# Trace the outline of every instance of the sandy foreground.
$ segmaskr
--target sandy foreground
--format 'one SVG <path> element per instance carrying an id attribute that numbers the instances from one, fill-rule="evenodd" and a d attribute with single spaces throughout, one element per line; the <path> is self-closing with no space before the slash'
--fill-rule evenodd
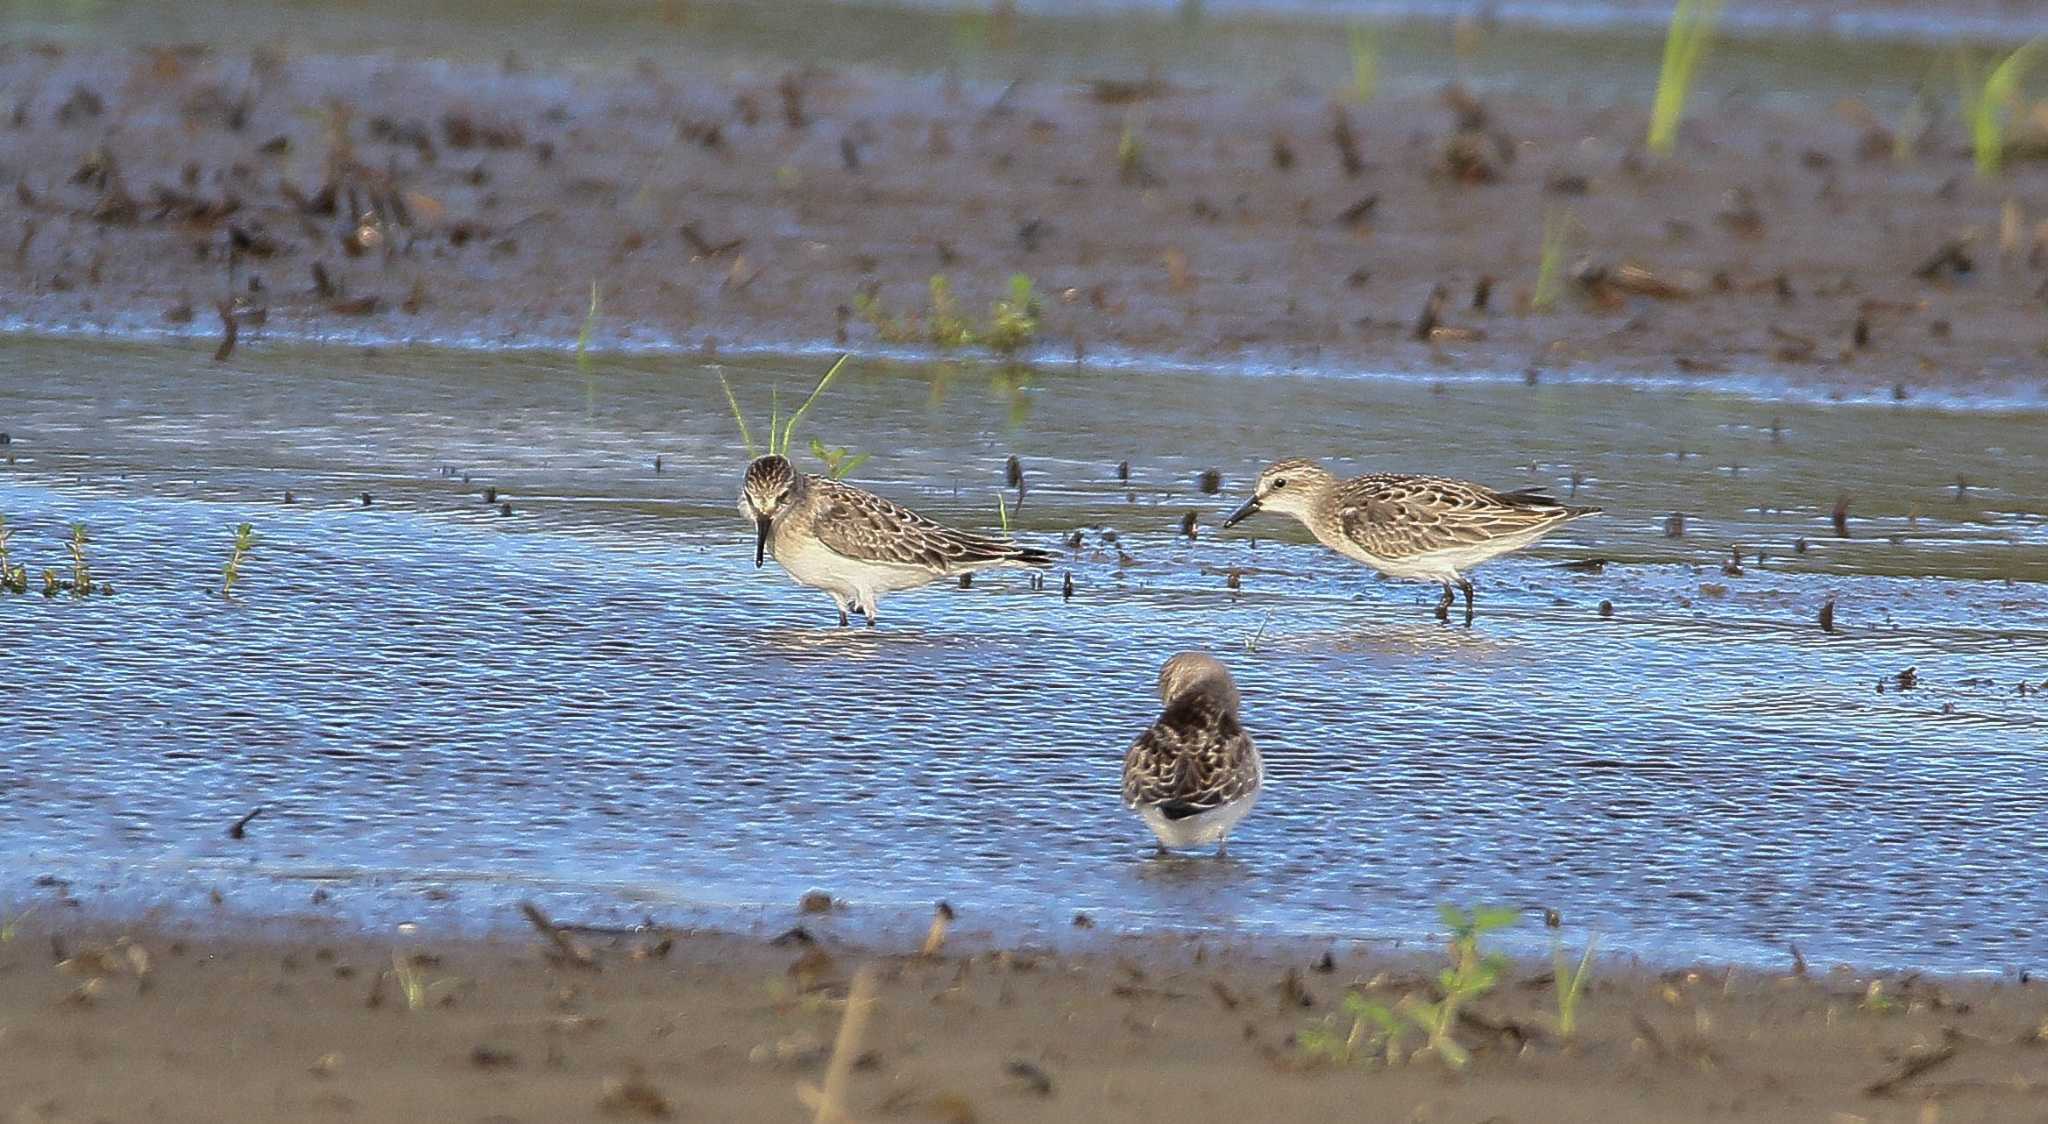
<path id="1" fill-rule="evenodd" d="M 1459 373 L 1611 371 L 1682 378 L 1751 378 L 1832 392 L 2039 392 L 2048 338 L 2048 120 L 2015 123 L 2006 177 L 1980 182 L 1952 111 L 1910 130 L 1853 100 L 1807 110 L 1736 98 L 1698 106 L 1671 161 L 1643 155 L 1644 107 L 1428 95 L 1348 103 L 1327 90 L 1196 88 L 1144 79 L 986 86 L 864 71 L 727 72 L 654 63 L 555 73 L 520 66 L 168 47 L 130 52 L 12 44 L 0 49 L 0 169 L 12 239 L 0 271 L 0 305 L 16 328 L 187 334 L 212 351 L 233 319 L 244 348 L 276 335 L 567 347 L 583 328 L 597 284 L 591 344 L 935 350 L 932 277 L 944 275 L 966 335 L 980 335 L 1015 273 L 1032 277 L 1042 319 L 1025 352 L 1042 360 L 1144 356 L 1208 363 Z M 1558 248 L 1554 309 L 1538 286 L 1546 223 Z"/>
<path id="2" fill-rule="evenodd" d="M 10 925 L 0 946 L 0 1115 L 10 1122 L 362 1119 L 398 1121 L 813 1120 L 799 1089 L 841 1081 L 840 1102 L 854 1120 L 1026 1121 L 1289 1120 L 1484 1121 L 2027 1121 L 2048 1115 L 2048 992 L 2035 982 L 1861 976 L 1845 968 L 1776 974 L 1718 968 L 1661 971 L 1599 963 L 1569 1039 L 1558 1033 L 1556 988 L 1548 964 L 1514 964 L 1494 989 L 1466 1004 L 1453 1034 L 1471 1060 L 1455 1073 L 1407 1032 L 1393 1054 L 1367 1034 L 1348 1063 L 1306 1046 L 1318 1027 L 1348 1035 L 1347 990 L 1397 1009 L 1404 995 L 1426 1000 L 1443 956 L 1302 943 L 1253 947 L 1197 937 L 1079 937 L 1067 951 L 996 947 L 958 932 L 927 957 L 916 934 L 859 948 L 829 938 L 832 921 L 793 913 L 782 937 L 697 932 L 563 933 L 566 950 L 530 931 L 487 940 L 404 936 L 395 943 L 289 921 L 229 930 L 65 919 L 59 906 Z M 828 1077 L 856 973 L 868 970 L 874 984 L 839 1078 Z"/>

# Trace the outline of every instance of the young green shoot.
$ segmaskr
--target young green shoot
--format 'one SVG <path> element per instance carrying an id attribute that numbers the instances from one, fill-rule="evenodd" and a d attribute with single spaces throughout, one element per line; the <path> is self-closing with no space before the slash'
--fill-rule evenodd
<path id="1" fill-rule="evenodd" d="M 32 905 L 0 924 L 0 943 L 12 943 L 19 934 L 19 928 L 22 923 L 35 913 L 36 907 Z"/>
<path id="2" fill-rule="evenodd" d="M 1006 538 L 1010 533 L 1010 521 L 1003 491 L 997 491 L 999 522 L 1002 533 Z"/>
<path id="3" fill-rule="evenodd" d="M 90 540 L 86 526 L 80 523 L 73 525 L 68 545 L 73 567 L 73 591 L 75 596 L 86 596 L 92 591 L 92 580 L 85 549 Z"/>
<path id="4" fill-rule="evenodd" d="M 590 293 L 587 311 L 577 338 L 575 348 L 576 363 L 579 370 L 587 375 L 591 369 L 591 361 L 589 355 L 589 347 L 593 337 L 599 312 L 599 289 L 597 281 L 593 280 L 590 285 Z"/>
<path id="5" fill-rule="evenodd" d="M 771 415 L 765 454 L 789 456 L 796 428 L 815 402 L 836 378 L 850 359 L 850 354 L 842 354 L 822 377 L 802 404 L 784 420 L 780 413 L 779 388 L 771 388 Z M 825 465 L 829 476 L 834 479 L 842 478 L 869 458 L 869 453 L 855 454 L 845 448 L 831 449 L 814 437 L 809 444 L 810 451 Z M 750 460 L 764 454 L 755 443 L 734 390 L 721 371 L 719 378 L 735 421 L 739 429 Z"/>
<path id="6" fill-rule="evenodd" d="M 1272 617 L 1270 609 L 1260 623 L 1257 629 L 1243 641 L 1243 648 L 1248 653 L 1256 653 L 1259 649 L 1259 645 Z"/>
<path id="7" fill-rule="evenodd" d="M 1646 145 L 1656 156 L 1669 157 L 1675 149 L 1679 124 L 1696 71 L 1718 22 L 1723 0 L 1676 0 L 1668 26 L 1661 67 L 1656 87 Z"/>
<path id="8" fill-rule="evenodd" d="M 245 522 L 239 525 L 235 531 L 230 557 L 224 569 L 222 593 L 223 598 L 232 597 L 232 590 L 239 578 L 241 566 L 256 544 L 256 536 L 251 525 Z"/>
<path id="9" fill-rule="evenodd" d="M 1461 1008 L 1491 991 L 1508 965 L 1501 954 L 1479 952 L 1479 942 L 1486 934 L 1515 924 L 1522 911 L 1513 908 L 1479 907 L 1468 913 L 1443 905 L 1439 914 L 1451 932 L 1449 947 L 1451 962 L 1436 977 L 1440 996 L 1434 1003 L 1410 999 L 1405 1006 L 1405 1014 L 1427 1037 L 1424 1047 L 1452 1069 L 1461 1069 L 1469 1063 L 1469 1053 L 1452 1035 Z"/>
<path id="10" fill-rule="evenodd" d="M 1960 68 L 1963 108 L 1969 123 L 1976 172 L 1980 179 L 1996 178 L 2002 171 L 2006 145 L 2005 130 L 2008 116 L 2018 105 L 2021 85 L 2027 71 L 2044 51 L 2048 51 L 2048 36 L 2038 36 L 2017 48 L 2002 60 L 1979 82 L 1975 67 L 1963 58 Z"/>
<path id="11" fill-rule="evenodd" d="M 1553 981 L 1558 1003 L 1558 1027 L 1560 1036 L 1569 1040 L 1575 1034 L 1577 1009 L 1588 980 L 1598 938 L 1596 933 L 1588 938 L 1588 942 L 1575 970 L 1571 968 L 1560 939 L 1553 944 Z"/>
<path id="12" fill-rule="evenodd" d="M 398 987 L 408 1011 L 420 1011 L 437 1001 L 461 984 L 461 980 L 455 976 L 430 981 L 414 957 L 400 950 L 394 950 L 391 960 L 392 966 L 390 975 Z"/>
<path id="13" fill-rule="evenodd" d="M 1033 282 L 1029 276 L 1019 273 L 1010 278 L 1010 296 L 992 303 L 989 327 L 983 334 L 983 341 L 991 350 L 1003 355 L 1011 355 L 1029 345 L 1037 335 L 1040 307 L 1033 290 Z"/>
<path id="14" fill-rule="evenodd" d="M 1136 114 L 1127 116 L 1118 142 L 1117 159 L 1120 180 L 1126 184 L 1141 184 L 1149 182 L 1151 178 L 1144 159 L 1143 145 L 1138 135 Z"/>
<path id="15" fill-rule="evenodd" d="M 4 517 L 0 517 L 0 592 L 11 591 L 15 593 L 25 593 L 27 589 L 27 577 L 25 567 L 10 563 L 9 542 L 12 532 L 6 525 Z"/>
<path id="16" fill-rule="evenodd" d="M 724 373 L 720 370 L 719 378 L 733 415 L 740 431 L 749 459 L 755 459 L 759 454 L 736 397 Z"/>
<path id="17" fill-rule="evenodd" d="M 779 449 L 776 445 L 775 435 L 771 425 L 770 444 L 770 453 L 778 452 L 787 455 L 796 426 L 817 399 L 836 377 L 850 359 L 850 354 L 842 354 L 820 380 L 808 398 L 791 416 L 783 428 Z"/>
<path id="18" fill-rule="evenodd" d="M 825 464 L 828 478 L 836 480 L 844 479 L 872 455 L 866 452 L 853 454 L 845 448 L 828 449 L 821 440 L 813 437 L 808 445 L 813 456 Z"/>
<path id="19" fill-rule="evenodd" d="M 949 280 L 943 275 L 934 275 L 929 282 L 930 304 L 929 337 L 932 344 L 942 350 L 971 346 L 975 341 L 973 327 L 959 312 L 957 303 L 951 292 Z"/>
<path id="20" fill-rule="evenodd" d="M 1339 1018 L 1333 1015 L 1296 1032 L 1297 1045 L 1311 1059 L 1339 1064 L 1368 1061 L 1376 1056 L 1391 1062 L 1399 1060 L 1401 1041 L 1407 1028 L 1398 1013 L 1383 1003 L 1369 999 L 1355 991 L 1346 991 L 1341 1004 L 1342 1016 L 1352 1020 L 1347 1033 L 1338 1034 Z"/>
<path id="21" fill-rule="evenodd" d="M 1553 208 L 1546 215 L 1542 235 L 1538 274 L 1530 301 L 1530 310 L 1540 313 L 1548 313 L 1554 310 L 1562 291 L 1564 278 L 1564 258 L 1568 249 L 1569 235 L 1573 220 L 1569 209 Z"/>
<path id="22" fill-rule="evenodd" d="M 1349 92 L 1353 99 L 1361 104 L 1370 102 L 1376 93 L 1378 80 L 1380 47 L 1378 34 L 1375 30 L 1360 26 L 1350 29 L 1348 41 L 1352 72 L 1352 84 Z"/>

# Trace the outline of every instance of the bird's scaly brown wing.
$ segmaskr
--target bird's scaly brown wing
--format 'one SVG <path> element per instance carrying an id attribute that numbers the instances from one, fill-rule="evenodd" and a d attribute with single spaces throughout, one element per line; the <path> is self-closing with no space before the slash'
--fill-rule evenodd
<path id="1" fill-rule="evenodd" d="M 892 501 L 844 483 L 820 477 L 811 482 L 820 492 L 812 527 L 821 543 L 838 554 L 868 562 L 919 566 L 940 574 L 1002 561 L 1045 564 L 1052 560 L 1040 551 L 949 528 Z"/>
<path id="2" fill-rule="evenodd" d="M 1596 509 L 1568 508 L 1535 489 L 1503 493 L 1469 482 L 1432 476 L 1369 474 L 1342 483 L 1336 494 L 1339 523 L 1345 535 L 1375 557 L 1398 559 L 1482 543 L 1542 529 Z"/>
<path id="3" fill-rule="evenodd" d="M 1259 765 L 1254 745 L 1233 714 L 1198 701 L 1171 706 L 1127 751 L 1123 769 L 1123 800 L 1128 807 L 1175 805 L 1198 811 L 1219 806 L 1254 792 L 1259 782 Z"/>

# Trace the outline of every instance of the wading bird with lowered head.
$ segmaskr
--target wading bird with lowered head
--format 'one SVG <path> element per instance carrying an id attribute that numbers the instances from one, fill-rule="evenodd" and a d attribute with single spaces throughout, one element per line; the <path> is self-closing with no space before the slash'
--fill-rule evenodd
<path id="1" fill-rule="evenodd" d="M 1126 806 L 1138 813 L 1157 838 L 1160 851 L 1214 843 L 1222 855 L 1227 835 L 1257 802 L 1263 778 L 1262 760 L 1239 720 L 1239 693 L 1226 667 L 1214 657 L 1200 652 L 1185 652 L 1166 660 L 1158 676 L 1164 711 L 1127 751 L 1122 771 L 1122 794 Z"/>
<path id="2" fill-rule="evenodd" d="M 798 472 L 784 455 L 772 454 L 756 458 L 746 468 L 738 504 L 740 513 L 755 525 L 757 568 L 771 555 L 796 583 L 825 591 L 837 604 L 841 626 L 850 624 L 849 612 L 861 614 L 872 628 L 882 595 L 985 569 L 1050 567 L 1056 559 L 1051 553 L 946 527 L 885 498 L 830 477 Z"/>
<path id="3" fill-rule="evenodd" d="M 1276 462 L 1259 474 L 1251 497 L 1224 520 L 1228 528 L 1263 510 L 1289 515 L 1301 522 L 1324 546 L 1392 577 L 1441 583 L 1444 591 L 1435 615 L 1447 621 L 1456 589 L 1464 594 L 1466 625 L 1473 621 L 1474 589 L 1464 572 L 1489 559 L 1528 546 L 1564 523 L 1601 512 L 1601 508 L 1566 506 L 1535 487 L 1503 492 L 1461 480 L 1423 475 L 1370 473 L 1342 481 L 1313 461 L 1293 459 Z"/>

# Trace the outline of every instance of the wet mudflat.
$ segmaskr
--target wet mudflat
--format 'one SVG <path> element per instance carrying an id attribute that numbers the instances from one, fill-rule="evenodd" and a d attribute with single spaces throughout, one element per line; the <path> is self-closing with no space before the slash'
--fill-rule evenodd
<path id="1" fill-rule="evenodd" d="M 521 896 L 582 916 L 779 911 L 813 887 L 851 902 L 850 918 L 919 916 L 941 897 L 996 932 L 1050 932 L 1084 911 L 1105 927 L 1413 937 L 1439 900 L 1545 906 L 1650 958 L 1782 961 L 1789 941 L 1815 959 L 1967 969 L 2025 967 L 2048 953 L 2033 925 L 2048 641 L 2048 463 L 2029 414 L 1795 404 L 1646 388 L 856 364 L 805 421 L 808 435 L 873 454 L 859 481 L 947 520 L 995 531 L 1003 492 L 1017 537 L 1064 551 L 1043 591 L 1016 573 L 889 599 L 878 630 L 837 630 L 829 600 L 751 564 L 751 539 L 732 507 L 744 453 L 714 373 L 682 358 L 627 359 L 269 348 L 220 367 L 187 348 L 8 343 L 0 497 L 16 561 L 67 571 L 70 525 L 88 525 L 93 573 L 111 596 L 0 596 L 4 855 L 15 901 L 42 875 L 131 904 L 194 904 L 215 888 L 235 905 L 363 920 L 499 918 Z M 1609 512 L 1482 571 L 1476 628 L 1437 625 L 1425 586 L 1375 581 L 1269 521 L 1215 530 L 1262 460 L 1285 454 L 1555 488 Z M 1152 714 L 1151 680 L 1163 656 L 1193 646 L 1233 665 L 1271 784 L 1225 860 L 1159 860 L 1114 795 L 1121 749 Z M 808 359 L 722 367 L 759 429 L 776 386 L 784 413 L 821 369 Z M 212 592 L 243 521 L 260 536 L 230 602 Z M 1009 455 L 1024 468 L 1023 502 L 1004 482 Z M 227 827 L 260 805 L 241 840 Z"/>

